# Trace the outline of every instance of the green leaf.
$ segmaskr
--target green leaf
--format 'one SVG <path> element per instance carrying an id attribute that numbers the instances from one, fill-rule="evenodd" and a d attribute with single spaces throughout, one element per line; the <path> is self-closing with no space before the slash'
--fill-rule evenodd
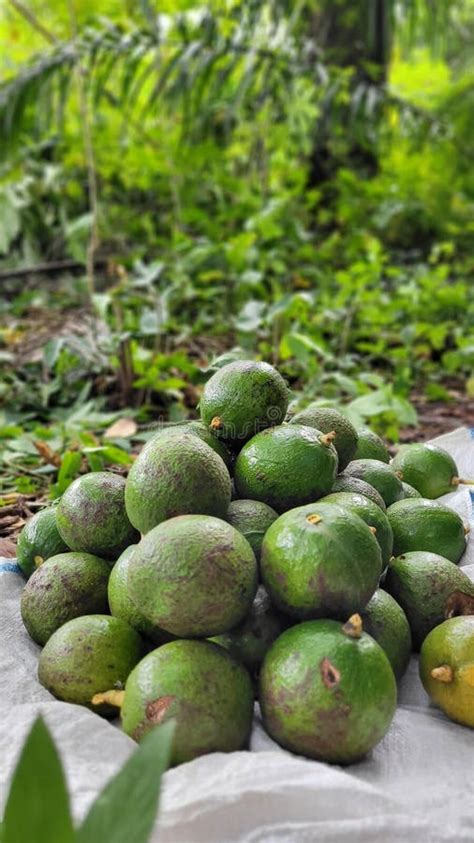
<path id="1" fill-rule="evenodd" d="M 62 494 L 78 475 L 81 465 L 81 454 L 76 451 L 66 451 L 63 455 L 56 485 L 58 495 Z"/>
<path id="2" fill-rule="evenodd" d="M 157 812 L 162 776 L 169 764 L 175 723 L 171 721 L 153 729 L 145 738 L 140 746 L 117 775 L 109 782 L 92 806 L 77 834 L 77 843 L 95 843 L 99 841 L 119 843 L 146 843 L 153 828 Z"/>
<path id="3" fill-rule="evenodd" d="M 74 843 L 74 834 L 64 774 L 57 750 L 48 730 L 41 717 L 37 718 L 24 745 L 14 773 L 6 806 L 2 831 L 2 843 Z"/>

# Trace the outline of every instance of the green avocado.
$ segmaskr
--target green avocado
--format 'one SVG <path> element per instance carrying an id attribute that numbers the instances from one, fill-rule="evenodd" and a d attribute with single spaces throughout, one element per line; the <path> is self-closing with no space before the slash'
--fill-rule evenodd
<path id="1" fill-rule="evenodd" d="M 260 665 L 267 651 L 273 642 L 288 625 L 288 620 L 283 617 L 273 605 L 265 587 L 260 584 L 250 611 L 241 624 L 229 632 L 212 638 L 211 640 L 228 650 L 232 656 L 241 662 L 253 673 Z"/>
<path id="2" fill-rule="evenodd" d="M 17 561 L 25 576 L 29 577 L 37 567 L 52 556 L 70 550 L 58 530 L 56 519 L 57 507 L 48 507 L 39 511 L 27 521 L 19 536 L 17 546 Z"/>
<path id="3" fill-rule="evenodd" d="M 176 431 L 181 433 L 185 433 L 197 436 L 206 444 L 214 450 L 221 458 L 230 472 L 234 460 L 233 456 L 222 440 L 217 437 L 202 421 L 196 420 L 182 422 L 166 429 L 166 433 Z"/>
<path id="4" fill-rule="evenodd" d="M 332 444 L 330 434 L 325 435 L 311 427 L 293 424 L 288 424 L 268 429 L 256 435 L 243 448 L 237 458 L 234 477 L 239 498 L 261 500 L 280 513 L 315 500 L 330 492 L 335 479 L 337 468 L 337 452 Z"/>
<path id="5" fill-rule="evenodd" d="M 261 570 L 263 581 L 275 605 L 286 614 L 300 619 L 324 617 L 344 618 L 363 609 L 376 589 L 382 569 L 380 546 L 367 524 L 355 513 L 334 504 L 318 502 L 286 512 L 267 531 L 262 547 Z"/>
<path id="6" fill-rule="evenodd" d="M 166 644 L 150 653 L 137 665 L 127 680 L 121 714 L 123 730 L 139 742 L 153 727 L 172 718 L 176 724 L 173 742 L 171 764 L 177 765 L 211 752 L 231 752 L 246 748 L 249 738 L 253 712 L 253 687 L 247 671 L 222 648 L 210 642 L 182 640 Z"/>
<path id="7" fill-rule="evenodd" d="M 157 526 L 146 535 L 135 549 L 129 560 L 127 583 L 131 600 L 148 622 L 178 637 L 207 637 L 226 632 L 241 622 L 251 607 L 257 588 L 257 566 L 252 548 L 244 537 L 228 523 L 210 516 L 187 515 L 171 519 Z"/>
<path id="8" fill-rule="evenodd" d="M 321 503 L 332 503 L 341 506 L 350 510 L 361 517 L 369 527 L 373 528 L 374 534 L 380 547 L 382 555 L 382 563 L 384 567 L 388 562 L 392 555 L 393 549 L 393 535 L 391 527 L 386 514 L 371 500 L 362 495 L 356 493 L 341 492 L 337 493 L 333 493 L 321 499 Z"/>
<path id="9" fill-rule="evenodd" d="M 460 480 L 456 463 L 449 453 L 437 446 L 429 444 L 419 443 L 411 445 L 404 446 L 395 457 L 392 464 L 395 470 L 400 473 L 404 481 L 417 490 L 424 499 L 435 499 L 456 489 Z"/>
<path id="10" fill-rule="evenodd" d="M 465 529 L 461 517 L 453 510 L 439 503 L 430 500 L 411 498 L 398 501 L 387 509 L 387 513 L 394 535 L 394 555 L 414 551 L 427 551 L 440 554 L 455 563 L 459 561 L 466 548 Z"/>
<path id="11" fill-rule="evenodd" d="M 221 518 L 225 518 L 231 498 L 231 482 L 228 470 L 219 455 L 198 437 L 185 433 L 162 431 L 147 443 L 135 461 L 128 476 L 125 489 L 126 511 L 131 522 L 143 535 L 163 521 L 179 515 L 190 514 L 212 515 Z"/>
<path id="12" fill-rule="evenodd" d="M 403 497 L 402 499 L 413 498 L 420 498 L 423 496 L 413 487 L 407 483 L 402 481 Z"/>
<path id="13" fill-rule="evenodd" d="M 131 600 L 127 582 L 130 559 L 133 552 L 138 545 L 130 545 L 121 555 L 113 567 L 108 581 L 108 599 L 111 615 L 120 618 L 141 634 L 158 645 L 170 640 L 170 635 L 149 622 Z"/>
<path id="14" fill-rule="evenodd" d="M 418 650 L 428 633 L 436 626 L 446 619 L 446 606 L 448 598 L 457 591 L 474 598 L 474 585 L 463 571 L 446 558 L 431 552 L 418 551 L 404 553 L 391 561 L 384 584 L 385 588 L 398 602 L 407 616 L 411 629 L 414 648 Z"/>
<path id="15" fill-rule="evenodd" d="M 359 459 L 351 462 L 343 472 L 343 476 L 348 477 L 353 477 L 361 479 L 375 487 L 384 500 L 387 507 L 402 497 L 403 491 L 401 481 L 395 472 L 392 467 L 378 460 L 370 459 Z"/>
<path id="16" fill-rule="evenodd" d="M 360 760 L 384 737 L 391 723 L 396 707 L 397 692 L 395 678 L 387 656 L 375 640 L 350 622 L 343 626 L 335 620 L 317 620 L 299 624 L 284 632 L 271 647 L 265 658 L 260 675 L 259 696 L 264 725 L 270 736 L 286 749 L 318 760 L 340 764 L 347 764 Z"/>
<path id="17" fill-rule="evenodd" d="M 371 430 L 367 428 L 361 428 L 357 430 L 358 437 L 357 448 L 353 460 L 370 459 L 380 461 L 388 464 L 390 461 L 390 455 L 386 446 L 381 438 Z"/>
<path id="18" fill-rule="evenodd" d="M 76 479 L 64 493 L 57 508 L 57 524 L 60 534 L 71 550 L 93 554 L 105 559 L 114 560 L 129 545 L 138 539 L 138 534 L 128 519 L 125 509 L 125 479 L 111 472 L 92 472 Z"/>
<path id="19" fill-rule="evenodd" d="M 335 431 L 336 435 L 333 443 L 338 455 L 338 470 L 342 471 L 353 458 L 356 452 L 358 437 L 356 430 L 349 420 L 340 412 L 336 409 L 323 407 L 314 404 L 310 405 L 292 417 L 290 421 L 291 424 L 299 424 L 313 427 L 325 434 Z"/>
<path id="20" fill-rule="evenodd" d="M 261 430 L 270 426 L 281 424 L 284 420 L 289 400 L 289 391 L 284 380 L 277 370 L 267 363 L 242 360 L 238 360 L 217 370 L 205 385 L 200 404 L 201 419 L 214 433 L 234 447 L 239 447 Z"/>
<path id="21" fill-rule="evenodd" d="M 332 488 L 331 493 L 342 492 L 354 493 L 363 495 L 371 500 L 385 512 L 386 508 L 385 502 L 379 492 L 370 484 L 358 478 L 346 476 L 342 474 L 337 476 Z"/>
<path id="22" fill-rule="evenodd" d="M 54 632 L 66 622 L 84 615 L 108 613 L 107 586 L 110 573 L 110 565 L 106 561 L 88 553 L 68 552 L 51 557 L 33 573 L 22 592 L 21 603 L 21 613 L 24 624 L 29 634 L 37 643 L 44 645 Z"/>
<path id="23" fill-rule="evenodd" d="M 240 499 L 231 502 L 227 513 L 226 520 L 246 538 L 253 550 L 257 561 L 260 559 L 261 547 L 265 533 L 269 527 L 278 517 L 278 513 L 265 503 L 259 501 Z"/>
<path id="24" fill-rule="evenodd" d="M 38 676 L 40 683 L 57 698 L 63 701 L 83 705 L 106 717 L 116 717 L 116 709 L 105 703 L 93 704 L 92 699 L 95 695 L 113 689 L 123 688 L 130 672 L 144 655 L 144 645 L 138 633 L 120 619 L 105 615 L 96 614 L 73 619 L 62 626 L 50 637 L 39 657 Z"/>
<path id="25" fill-rule="evenodd" d="M 405 613 L 394 597 L 379 587 L 361 614 L 364 630 L 375 639 L 387 655 L 397 680 L 401 678 L 405 672 L 409 662 L 412 646 L 412 639 L 410 626 Z"/>

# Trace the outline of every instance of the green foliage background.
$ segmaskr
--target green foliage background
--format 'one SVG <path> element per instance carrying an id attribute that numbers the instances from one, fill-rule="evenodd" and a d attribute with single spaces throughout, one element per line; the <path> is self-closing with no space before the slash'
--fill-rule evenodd
<path id="1" fill-rule="evenodd" d="M 449 378 L 473 394 L 474 96 L 473 56 L 474 2 L 391 2 L 214 0 L 203 7 L 191 0 L 124 2 L 117 0 L 31 0 L 26 7 L 34 16 L 33 26 L 11 1 L 3 5 L 0 24 L 0 129 L 0 268 L 6 270 L 69 257 L 85 263 L 95 226 L 100 238 L 94 255 L 104 261 L 92 279 L 75 274 L 25 286 L 7 278 L 1 288 L 3 435 L 11 447 L 11 430 L 40 429 L 52 421 L 64 432 L 65 420 L 87 406 L 88 415 L 129 405 L 141 420 L 152 417 L 160 407 L 174 419 L 188 413 L 190 383 L 197 391 L 205 376 L 203 359 L 234 345 L 275 362 L 305 398 L 342 403 L 357 422 L 368 420 L 394 440 L 400 428 L 417 420 L 409 398 L 414 385 L 432 399 L 449 399 Z M 32 308 L 62 309 L 85 305 L 87 330 L 62 334 L 45 343 L 41 357 L 17 370 L 11 346 Z M 91 207 L 91 166 L 86 166 L 90 141 L 99 205 Z M 382 38 L 377 33 L 377 9 L 385 14 Z M 57 426 L 49 436 L 59 443 Z"/>

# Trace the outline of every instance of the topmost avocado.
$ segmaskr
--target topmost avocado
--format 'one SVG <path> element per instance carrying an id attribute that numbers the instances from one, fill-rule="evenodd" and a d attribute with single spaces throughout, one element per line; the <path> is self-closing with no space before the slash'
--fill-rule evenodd
<path id="1" fill-rule="evenodd" d="M 200 404 L 201 419 L 218 436 L 233 445 L 242 445 L 262 429 L 279 424 L 284 420 L 289 400 L 289 391 L 284 380 L 277 370 L 267 363 L 239 360 L 225 366 L 214 374 L 207 383 L 204 389 Z"/>

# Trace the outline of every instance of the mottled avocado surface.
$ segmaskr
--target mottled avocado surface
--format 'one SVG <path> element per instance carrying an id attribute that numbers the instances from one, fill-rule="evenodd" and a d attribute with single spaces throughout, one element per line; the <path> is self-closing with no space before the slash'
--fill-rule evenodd
<path id="1" fill-rule="evenodd" d="M 131 673 L 127 681 L 122 709 L 122 724 L 125 732 L 139 742 L 152 727 L 173 718 L 176 723 L 172 752 L 172 764 L 176 765 L 211 752 L 230 752 L 245 748 L 249 739 L 253 710 L 253 688 L 248 672 L 221 647 L 210 642 L 182 640 L 166 644 L 146 656 Z"/>
<path id="2" fill-rule="evenodd" d="M 392 596 L 385 590 L 378 588 L 365 608 L 361 613 L 364 631 L 373 637 L 383 649 L 389 660 L 397 680 L 401 678 L 405 672 L 409 662 L 412 646 L 412 640 L 410 626 L 405 613 L 402 608 Z"/>
<path id="3" fill-rule="evenodd" d="M 48 507 L 41 510 L 31 517 L 26 523 L 20 534 L 17 545 L 17 561 L 24 574 L 28 577 L 34 572 L 37 567 L 52 556 L 69 550 L 68 546 L 58 531 L 56 520 L 57 507 Z"/>
<path id="4" fill-rule="evenodd" d="M 202 514 L 225 518 L 231 498 L 231 482 L 228 470 L 219 455 L 198 437 L 184 433 L 163 431 L 158 434 L 146 444 L 134 463 L 127 478 L 125 493 L 126 511 L 131 522 L 143 535 L 167 519 L 186 514 Z"/>
<path id="5" fill-rule="evenodd" d="M 415 488 L 406 482 L 402 481 L 403 495 L 402 499 L 413 498 L 421 498 L 422 496 Z"/>
<path id="6" fill-rule="evenodd" d="M 268 505 L 260 501 L 242 499 L 231 501 L 226 517 L 226 520 L 245 537 L 251 546 L 255 554 L 257 561 L 260 559 L 261 548 L 264 536 L 268 528 L 278 517 L 278 513 Z"/>
<path id="7" fill-rule="evenodd" d="M 293 424 L 289 424 L 267 429 L 258 434 L 246 444 L 237 457 L 234 477 L 239 498 L 261 500 L 280 513 L 315 500 L 330 492 L 336 476 L 338 459 L 336 450 L 320 431 L 308 426 Z"/>
<path id="8" fill-rule="evenodd" d="M 388 508 L 387 513 L 394 535 L 394 554 L 398 555 L 411 551 L 427 551 L 441 555 L 455 563 L 459 561 L 466 548 L 465 528 L 461 517 L 453 510 L 439 503 L 424 499 L 408 498 L 397 502 Z"/>
<path id="9" fill-rule="evenodd" d="M 392 467 L 378 460 L 372 459 L 359 459 L 351 462 L 343 472 L 343 476 L 361 479 L 375 487 L 382 497 L 386 505 L 389 506 L 396 501 L 403 497 L 403 491 L 401 481 Z"/>
<path id="10" fill-rule="evenodd" d="M 131 600 L 149 622 L 179 637 L 206 637 L 226 632 L 241 622 L 251 607 L 257 588 L 257 565 L 253 551 L 246 539 L 228 523 L 210 516 L 189 515 L 176 517 L 157 526 L 142 539 L 130 558 L 127 581 Z"/>
<path id="11" fill-rule="evenodd" d="M 63 495 L 57 509 L 57 524 L 60 534 L 71 550 L 88 552 L 106 559 L 115 560 L 123 550 L 139 538 L 137 532 L 131 524 L 125 510 L 125 479 L 110 472 L 92 472 L 78 478 L 71 484 Z"/>
<path id="12" fill-rule="evenodd" d="M 115 564 L 110 574 L 108 585 L 108 600 L 111 614 L 116 617 L 121 618 L 141 634 L 157 645 L 169 640 L 170 636 L 148 621 L 137 606 L 131 600 L 127 583 L 130 558 L 137 545 L 131 545 L 123 552 Z"/>
<path id="13" fill-rule="evenodd" d="M 49 639 L 39 657 L 38 676 L 40 683 L 56 697 L 63 701 L 83 705 L 106 717 L 116 716 L 116 709 L 107 704 L 93 705 L 91 701 L 94 695 L 113 689 L 123 688 L 130 672 L 144 655 L 145 649 L 140 635 L 121 619 L 104 615 L 90 615 L 71 620 L 57 630 Z"/>
<path id="14" fill-rule="evenodd" d="M 259 697 L 265 727 L 271 736 L 285 749 L 316 759 L 334 763 L 347 764 L 361 759 L 380 741 L 389 728 L 396 706 L 396 681 L 387 656 L 374 639 L 363 631 L 356 638 L 345 634 L 339 621 L 317 620 L 299 624 L 284 632 L 271 647 L 265 658 L 261 671 Z"/>
<path id="15" fill-rule="evenodd" d="M 359 515 L 366 524 L 375 530 L 374 534 L 380 547 L 382 555 L 382 562 L 385 567 L 393 553 L 393 534 L 390 524 L 386 515 L 378 505 L 363 495 L 355 493 L 340 492 L 338 493 L 332 493 L 321 500 L 322 503 L 333 503 L 348 509 Z"/>
<path id="16" fill-rule="evenodd" d="M 355 456 L 358 438 L 357 432 L 353 425 L 342 413 L 335 409 L 322 407 L 311 404 L 291 418 L 290 423 L 310 426 L 324 433 L 335 431 L 336 435 L 333 443 L 338 455 L 338 470 L 342 471 Z"/>
<path id="17" fill-rule="evenodd" d="M 454 460 L 448 452 L 438 446 L 424 443 L 418 443 L 402 447 L 392 462 L 394 469 L 399 471 L 404 481 L 416 489 L 424 499 L 435 499 L 456 489 L 459 482 L 458 469 Z"/>
<path id="18" fill-rule="evenodd" d="M 391 561 L 383 587 L 391 594 L 404 610 L 411 628 L 414 648 L 418 650 L 429 632 L 436 626 L 445 620 L 448 601 L 451 596 L 458 592 L 474 597 L 474 585 L 464 572 L 449 560 L 435 553 L 418 551 L 404 553 Z"/>
<path id="19" fill-rule="evenodd" d="M 379 492 L 371 485 L 365 481 L 355 477 L 345 476 L 343 473 L 337 476 L 332 488 L 332 492 L 351 492 L 364 495 L 375 503 L 385 512 L 386 508 L 385 502 Z"/>
<path id="20" fill-rule="evenodd" d="M 356 450 L 352 459 L 356 460 L 363 459 L 371 459 L 383 462 L 388 464 L 390 461 L 390 454 L 383 440 L 374 432 L 367 428 L 361 428 L 357 430 L 358 436 L 358 440 Z"/>
<path id="21" fill-rule="evenodd" d="M 107 586 L 110 573 L 110 565 L 104 560 L 88 553 L 68 552 L 50 558 L 33 573 L 22 592 L 21 605 L 22 619 L 29 634 L 38 643 L 43 645 L 58 628 L 68 621 L 84 615 L 108 613 Z"/>
<path id="22" fill-rule="evenodd" d="M 233 462 L 233 455 L 229 450 L 224 443 L 204 422 L 197 420 L 184 422 L 174 425 L 166 431 L 171 430 L 197 436 L 206 444 L 211 447 L 221 458 L 230 472 Z"/>
<path id="23" fill-rule="evenodd" d="M 252 672 L 258 668 L 272 643 L 288 626 L 289 620 L 280 613 L 273 604 L 264 586 L 260 585 L 251 608 L 249 612 L 241 624 L 229 632 L 212 638 L 213 641 L 226 649 Z"/>
<path id="24" fill-rule="evenodd" d="M 284 420 L 289 400 L 289 391 L 285 382 L 279 372 L 267 363 L 239 360 L 225 366 L 214 373 L 205 386 L 200 403 L 201 420 L 223 440 L 231 443 L 233 447 L 239 447 L 261 430 L 270 426 L 281 424 Z"/>
<path id="25" fill-rule="evenodd" d="M 363 609 L 376 589 L 382 569 L 381 552 L 376 539 L 367 524 L 355 513 L 334 504 L 318 502 L 286 512 L 269 528 L 262 546 L 261 571 L 263 582 L 276 606 L 290 616 L 302 619 L 331 617 L 345 619 L 351 614 Z"/>

